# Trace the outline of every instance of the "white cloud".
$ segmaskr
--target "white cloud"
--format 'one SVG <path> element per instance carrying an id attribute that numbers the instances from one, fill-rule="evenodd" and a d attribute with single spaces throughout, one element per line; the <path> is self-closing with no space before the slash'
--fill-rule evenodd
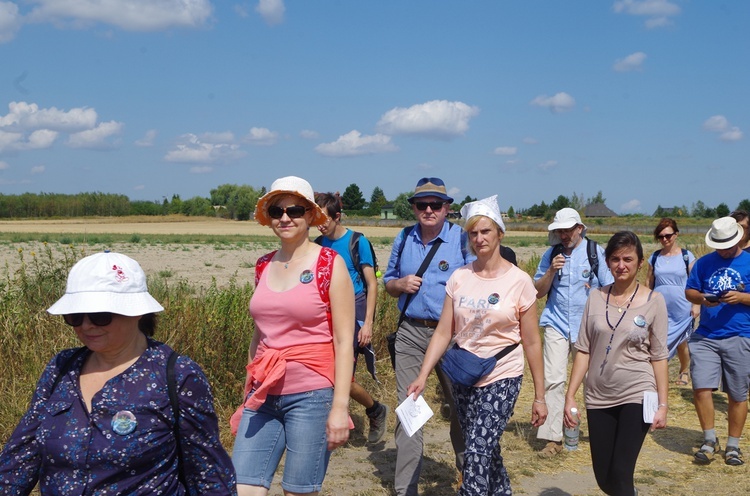
<path id="1" fill-rule="evenodd" d="M 245 136 L 244 141 L 254 145 L 265 146 L 269 146 L 274 144 L 278 141 L 279 135 L 277 132 L 270 131 L 269 129 L 265 128 L 252 127 L 247 135 Z"/>
<path id="2" fill-rule="evenodd" d="M 124 126 L 123 123 L 112 121 L 101 123 L 94 128 L 76 133 L 70 135 L 67 144 L 73 148 L 100 149 L 112 148 L 116 144 L 107 139 L 120 134 Z"/>
<path id="3" fill-rule="evenodd" d="M 740 141 L 743 137 L 743 133 L 738 127 L 734 126 L 732 128 L 726 131 L 719 136 L 720 140 L 725 141 Z"/>
<path id="4" fill-rule="evenodd" d="M 442 139 L 448 139 L 465 134 L 469 127 L 469 120 L 479 114 L 479 108 L 460 102 L 451 102 L 444 100 L 435 100 L 420 104 L 414 105 L 408 108 L 397 107 L 388 111 L 382 116 L 377 124 L 378 130 L 383 133 L 393 135 L 414 135 Z"/>
<path id="5" fill-rule="evenodd" d="M 497 155 L 509 156 L 514 155 L 517 153 L 517 147 L 503 146 L 505 147 L 499 147 L 495 148 L 493 153 Z"/>
<path id="6" fill-rule="evenodd" d="M 304 138 L 305 139 L 315 139 L 319 138 L 319 133 L 315 131 L 305 129 L 300 132 L 300 137 Z"/>
<path id="7" fill-rule="evenodd" d="M 86 27 L 98 23 L 112 25 L 128 31 L 153 31 L 176 27 L 185 27 L 192 28 L 207 25 L 211 18 L 213 10 L 211 0 L 34 0 L 37 5 L 27 16 L 29 22 L 47 22 L 57 25 L 65 25 L 76 28 Z"/>
<path id="8" fill-rule="evenodd" d="M 283 0 L 259 0 L 259 2 L 255 9 L 261 16 L 268 25 L 276 25 L 281 23 L 284 21 L 285 7 Z"/>
<path id="9" fill-rule="evenodd" d="M 28 138 L 27 142 L 23 145 L 22 149 L 43 149 L 51 147 L 58 135 L 58 132 L 45 129 L 42 129 L 31 132 Z"/>
<path id="10" fill-rule="evenodd" d="M 550 97 L 546 95 L 540 95 L 533 99 L 530 103 L 532 105 L 548 108 L 552 113 L 559 113 L 571 110 L 575 105 L 575 99 L 570 95 L 564 92 L 560 92 Z"/>
<path id="11" fill-rule="evenodd" d="M 41 165 L 39 166 L 35 166 L 30 169 L 31 174 L 41 174 L 45 172 L 46 168 L 45 166 Z"/>
<path id="12" fill-rule="evenodd" d="M 622 59 L 618 59 L 614 64 L 613 69 L 618 72 L 625 72 L 638 71 L 642 70 L 643 63 L 647 57 L 645 53 L 640 51 L 631 54 Z"/>
<path id="13" fill-rule="evenodd" d="M 329 143 L 322 143 L 315 147 L 315 151 L 324 156 L 337 157 L 346 157 L 390 152 L 394 152 L 398 150 L 397 146 L 391 143 L 391 137 L 383 134 L 377 134 L 369 136 L 364 136 L 358 131 L 354 130 L 339 137 L 336 141 Z"/>
<path id="14" fill-rule="evenodd" d="M 97 114 L 95 110 L 90 108 L 73 108 L 67 111 L 61 110 L 54 107 L 40 109 L 37 104 L 24 102 L 11 102 L 8 104 L 9 112 L 6 116 L 0 116 L 0 129 L 5 128 L 9 130 L 31 130 L 43 128 L 64 132 L 75 132 L 93 128 L 97 120 Z"/>
<path id="15" fill-rule="evenodd" d="M 150 147 L 154 145 L 155 140 L 158 133 L 155 129 L 152 129 L 147 131 L 143 137 L 135 142 L 136 146 L 143 147 Z"/>
<path id="16" fill-rule="evenodd" d="M 223 144 L 232 143 L 236 140 L 234 134 L 230 131 L 226 131 L 222 132 L 206 132 L 201 134 L 198 138 L 198 140 L 204 143 L 219 144 Z"/>
<path id="17" fill-rule="evenodd" d="M 641 210 L 642 206 L 641 201 L 636 199 L 633 199 L 625 203 L 620 206 L 620 211 L 625 213 L 630 212 L 637 212 Z"/>
<path id="18" fill-rule="evenodd" d="M 196 166 L 190 168 L 190 173 L 197 174 L 202 174 L 209 173 L 213 171 L 213 167 L 207 166 Z"/>
<path id="19" fill-rule="evenodd" d="M 4 43 L 12 40 L 20 29 L 22 21 L 18 11 L 18 6 L 12 2 L 0 2 L 0 43 Z"/>
<path id="20" fill-rule="evenodd" d="M 645 25 L 649 28 L 663 27 L 671 24 L 670 16 L 671 17 L 681 14 L 681 9 L 678 5 L 667 0 L 620 0 L 614 2 L 613 7 L 614 12 L 618 14 L 623 13 L 629 15 L 646 17 Z"/>
<path id="21" fill-rule="evenodd" d="M 719 133 L 719 139 L 722 141 L 729 142 L 740 141 L 743 137 L 743 133 L 740 128 L 736 126 L 732 126 L 726 117 L 722 115 L 715 115 L 708 118 L 703 124 L 704 130 L 715 133 Z"/>
<path id="22" fill-rule="evenodd" d="M 727 130 L 729 127 L 729 123 L 725 116 L 721 115 L 715 115 L 708 118 L 703 124 L 703 128 L 708 131 L 717 132 L 721 132 Z"/>
<path id="23" fill-rule="evenodd" d="M 10 166 L 7 162 L 3 161 L 0 161 L 0 170 L 6 170 L 10 168 Z"/>
<path id="24" fill-rule="evenodd" d="M 198 136 L 194 134 L 186 134 L 181 137 L 172 150 L 168 151 L 164 158 L 166 162 L 187 163 L 214 163 L 235 160 L 246 155 L 235 143 L 219 143 L 205 142 Z M 205 133 L 209 138 L 219 133 Z"/>
<path id="25" fill-rule="evenodd" d="M 525 137 L 527 138 L 523 138 L 522 142 L 525 144 L 530 145 L 534 145 L 538 144 L 538 140 L 532 137 Z"/>
<path id="26" fill-rule="evenodd" d="M 133 190 L 137 191 L 141 191 L 145 190 L 145 185 L 141 184 L 140 184 L 133 187 Z"/>
<path id="27" fill-rule="evenodd" d="M 557 167 L 558 163 L 558 162 L 554 160 L 550 160 L 543 163 L 538 164 L 537 167 L 540 171 L 546 172 L 551 170 Z"/>
<path id="28" fill-rule="evenodd" d="M 460 188 L 452 187 L 447 190 L 448 197 L 449 196 L 453 198 L 457 198 L 460 194 L 461 190 Z"/>

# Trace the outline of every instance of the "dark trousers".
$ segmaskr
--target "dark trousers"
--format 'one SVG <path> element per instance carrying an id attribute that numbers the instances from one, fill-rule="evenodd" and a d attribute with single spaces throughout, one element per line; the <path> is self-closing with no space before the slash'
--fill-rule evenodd
<path id="1" fill-rule="evenodd" d="M 650 424 L 643 422 L 642 404 L 626 404 L 604 409 L 587 409 L 591 453 L 593 469 L 597 483 L 601 490 L 608 495 L 615 496 L 632 496 L 634 492 L 634 472 L 638 456 Z"/>

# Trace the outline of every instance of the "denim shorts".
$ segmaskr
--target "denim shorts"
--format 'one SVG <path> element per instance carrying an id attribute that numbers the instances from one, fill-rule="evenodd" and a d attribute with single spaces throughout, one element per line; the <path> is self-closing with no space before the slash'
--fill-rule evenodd
<path id="1" fill-rule="evenodd" d="M 326 424 L 332 404 L 333 388 L 325 388 L 306 392 L 284 395 L 269 395 L 258 411 L 244 409 L 234 446 L 232 458 L 236 470 L 238 483 L 269 488 L 282 456 L 286 449 L 286 456 L 281 486 L 287 491 L 302 493 L 316 492 L 321 490 L 330 455 L 327 449 Z"/>
<path id="2" fill-rule="evenodd" d="M 694 333 L 688 342 L 691 359 L 691 376 L 693 389 L 708 389 L 717 390 L 721 384 L 722 389 L 736 402 L 741 402 L 746 400 L 748 396 L 748 377 L 750 377 L 750 338 L 739 336 L 735 336 L 723 339 L 713 339 Z"/>

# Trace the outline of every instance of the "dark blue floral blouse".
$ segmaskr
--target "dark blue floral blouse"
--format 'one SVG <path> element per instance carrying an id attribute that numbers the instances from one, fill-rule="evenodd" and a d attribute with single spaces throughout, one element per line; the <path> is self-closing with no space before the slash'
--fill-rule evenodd
<path id="1" fill-rule="evenodd" d="M 178 460 L 173 430 L 174 418 L 167 390 L 166 361 L 172 350 L 166 345 L 149 339 L 146 351 L 129 369 L 110 380 L 93 397 L 91 414 L 85 407 L 79 387 L 79 374 L 87 354 L 79 356 L 51 392 L 51 388 L 60 368 L 75 353 L 74 349 L 62 351 L 49 362 L 40 378 L 28 409 L 0 455 L 0 495 L 29 494 L 38 482 L 42 495 L 185 495 L 236 495 L 235 472 L 230 458 L 220 443 L 218 425 L 209 384 L 200 367 L 188 357 L 180 356 L 176 363 L 175 372 L 180 409 L 180 432 L 187 489 L 178 481 Z"/>

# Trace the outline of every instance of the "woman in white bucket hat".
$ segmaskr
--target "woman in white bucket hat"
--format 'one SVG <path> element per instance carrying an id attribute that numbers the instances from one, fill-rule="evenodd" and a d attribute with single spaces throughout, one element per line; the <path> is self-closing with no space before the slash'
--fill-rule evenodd
<path id="1" fill-rule="evenodd" d="M 233 452 L 240 496 L 267 494 L 282 455 L 287 452 L 281 485 L 286 493 L 318 493 L 321 489 L 331 451 L 347 441 L 349 433 L 348 403 L 353 366 L 354 290 L 345 262 L 334 250 L 310 242 L 309 229 L 327 222 L 329 218 L 315 202 L 313 189 L 306 180 L 292 175 L 275 180 L 269 192 L 258 200 L 254 218 L 262 225 L 269 226 L 280 241 L 281 248 L 262 257 L 256 262 L 255 291 L 248 307 L 256 327 L 249 350 L 243 403 L 231 420 L 237 435 Z"/>
<path id="2" fill-rule="evenodd" d="M 29 494 L 38 482 L 41 494 L 156 494 L 235 494 L 235 475 L 231 460 L 219 441 L 219 431 L 209 384 L 200 367 L 188 357 L 174 354 L 170 347 L 152 339 L 156 325 L 156 315 L 164 309 L 148 292 L 145 274 L 136 261 L 122 254 L 106 252 L 84 257 L 70 270 L 65 294 L 47 310 L 51 315 L 62 315 L 65 323 L 73 328 L 83 347 L 61 351 L 48 363 L 38 383 L 29 408 L 3 450 L 0 460 L 0 494 Z"/>

